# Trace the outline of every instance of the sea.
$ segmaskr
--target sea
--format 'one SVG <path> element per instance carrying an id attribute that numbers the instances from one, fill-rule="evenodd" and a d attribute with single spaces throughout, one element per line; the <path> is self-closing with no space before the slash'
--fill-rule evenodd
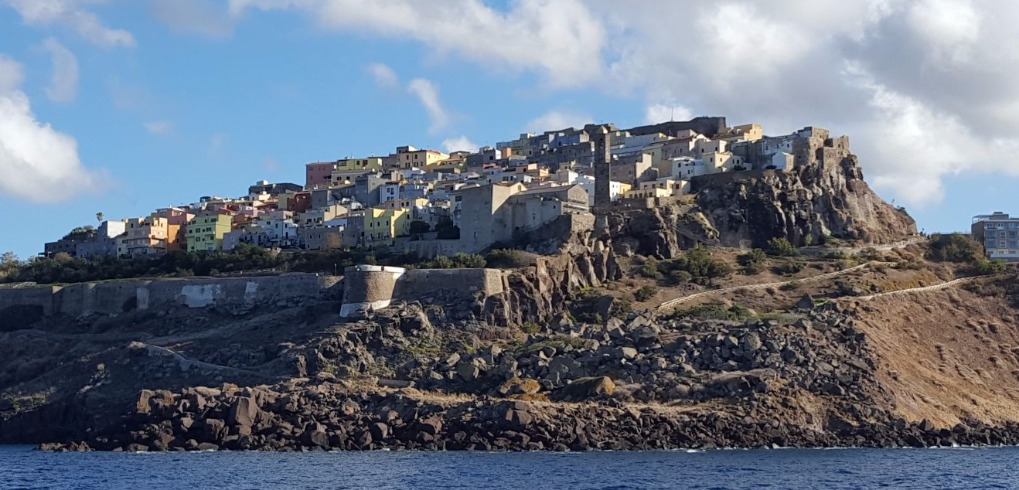
<path id="1" fill-rule="evenodd" d="M 295 453 L 241 452 L 154 453 L 43 453 L 28 446 L 0 446 L 0 489 L 43 488 L 68 489 L 179 489 L 234 488 L 249 489 L 388 488 L 529 489 L 629 489 L 658 488 L 681 489 L 868 489 L 872 488 L 933 489 L 1019 488 L 1019 448 L 862 449 L 805 449 L 555 453 L 551 452 L 319 452 Z"/>

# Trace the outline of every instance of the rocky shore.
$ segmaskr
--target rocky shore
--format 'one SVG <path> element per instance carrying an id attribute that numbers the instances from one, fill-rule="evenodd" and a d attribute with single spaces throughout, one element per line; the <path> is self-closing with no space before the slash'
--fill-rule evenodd
<path id="1" fill-rule="evenodd" d="M 940 430 L 928 422 L 912 423 L 883 414 L 885 421 L 852 425 L 847 421 L 827 432 L 818 432 L 783 419 L 790 409 L 771 399 L 760 400 L 754 410 L 707 413 L 674 407 L 640 405 L 618 402 L 607 397 L 582 404 L 553 403 L 483 397 L 469 400 L 429 396 L 413 388 L 365 391 L 329 381 L 304 380 L 268 387 L 239 388 L 230 384 L 219 388 L 195 387 L 174 394 L 168 391 L 142 392 L 135 414 L 125 420 L 122 430 L 81 442 L 41 445 L 45 450 L 175 451 L 184 450 L 533 450 L 576 451 L 746 447 L 750 448 L 859 446 L 874 447 L 980 445 L 1019 444 L 1019 425 L 989 427 L 977 422 Z"/>
<path id="2" fill-rule="evenodd" d="M 415 304 L 399 305 L 371 318 L 345 323 L 312 348 L 294 349 L 288 354 L 298 377 L 283 382 L 242 387 L 232 384 L 141 391 L 130 405 L 84 435 L 41 447 L 53 450 L 165 451 L 170 450 L 553 450 L 722 448 L 726 447 L 937 446 L 1019 443 L 1019 424 L 991 427 L 975 420 L 939 428 L 929 421 L 909 422 L 888 409 L 890 394 L 875 380 L 875 362 L 865 336 L 855 328 L 851 311 L 803 298 L 800 310 L 771 319 L 723 320 L 631 314 L 624 319 L 613 317 L 600 326 L 563 319 L 519 338 L 514 330 L 483 326 L 444 329 L 432 326 L 427 309 Z M 138 371 L 164 378 L 180 367 L 159 368 L 163 355 L 136 346 L 130 356 Z"/>

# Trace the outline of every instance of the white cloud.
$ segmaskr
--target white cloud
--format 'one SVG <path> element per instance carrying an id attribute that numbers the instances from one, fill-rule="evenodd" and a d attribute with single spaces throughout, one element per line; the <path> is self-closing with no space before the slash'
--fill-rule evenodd
<path id="1" fill-rule="evenodd" d="M 462 134 L 461 136 L 453 138 L 449 138 L 442 141 L 442 146 L 448 154 L 454 151 L 469 151 L 473 152 L 478 150 L 479 145 L 475 143 Z"/>
<path id="2" fill-rule="evenodd" d="M 86 4 L 104 3 L 100 0 L 0 0 L 18 12 L 24 22 L 30 25 L 40 25 L 61 24 L 71 28 L 88 41 L 101 46 L 135 46 L 135 39 L 130 32 L 119 29 L 112 29 L 105 26 L 96 14 L 82 8 Z"/>
<path id="3" fill-rule="evenodd" d="M 5 94 L 13 91 L 19 87 L 23 80 L 24 76 L 21 65 L 14 60 L 0 53 L 0 94 Z"/>
<path id="4" fill-rule="evenodd" d="M 362 0 L 230 0 L 229 9 L 236 16 L 247 10 L 299 9 L 307 12 L 322 28 L 376 34 L 397 38 L 407 38 L 424 43 L 437 53 L 455 55 L 498 69 L 537 70 L 555 86 L 574 86 L 596 80 L 600 74 L 601 66 L 598 61 L 605 42 L 605 29 L 581 0 L 519 0 L 511 3 L 509 11 L 504 12 L 486 5 L 480 0 L 453 0 L 438 2 L 411 0 L 391 0 L 384 2 L 366 2 Z"/>
<path id="5" fill-rule="evenodd" d="M 56 102 L 71 102 L 76 96 L 79 76 L 77 60 L 73 53 L 54 38 L 48 38 L 43 42 L 43 47 L 51 56 L 53 71 L 50 83 L 46 89 L 47 97 Z"/>
<path id="6" fill-rule="evenodd" d="M 528 122 L 525 127 L 525 131 L 532 133 L 541 133 L 547 131 L 563 129 L 570 127 L 579 128 L 585 125 L 593 122 L 592 118 L 585 114 L 569 111 L 552 110 Z"/>
<path id="7" fill-rule="evenodd" d="M 367 71 L 372 75 L 378 86 L 389 89 L 395 88 L 399 86 L 399 81 L 395 72 L 387 65 L 383 63 L 373 63 L 366 66 Z"/>
<path id="8" fill-rule="evenodd" d="M 174 29 L 183 32 L 189 32 L 211 37 L 222 37 L 231 35 L 234 28 L 234 17 L 229 15 L 228 11 L 215 3 L 207 0 L 149 0 L 150 12 L 155 18 Z"/>
<path id="9" fill-rule="evenodd" d="M 667 121 L 685 121 L 694 117 L 693 112 L 688 108 L 682 105 L 673 103 L 655 103 L 647 106 L 645 112 L 645 123 L 650 124 L 655 124 Z"/>
<path id="10" fill-rule="evenodd" d="M 0 193 L 35 202 L 53 202 L 66 199 L 78 194 L 96 190 L 102 179 L 81 164 L 77 150 L 77 143 L 73 137 L 56 131 L 48 124 L 39 123 L 32 111 L 29 99 L 18 87 L 21 76 L 21 69 L 18 63 L 0 54 L 0 176 Z"/>
<path id="11" fill-rule="evenodd" d="M 418 78 L 411 80 L 408 84 L 408 92 L 417 97 L 420 102 L 427 112 L 430 120 L 429 132 L 434 132 L 438 131 L 446 127 L 449 123 L 450 117 L 446 110 L 442 105 L 439 96 L 438 87 L 432 82 L 426 79 Z"/>
<path id="12" fill-rule="evenodd" d="M 786 133 L 805 125 L 825 126 L 838 134 L 848 134 L 869 178 L 909 205 L 934 202 L 942 195 L 942 178 L 954 172 L 1016 172 L 1011 148 L 1019 148 L 1019 94 L 1014 85 L 1019 76 L 1019 3 L 996 0 L 863 0 L 836 2 L 809 0 L 675 0 L 667 2 L 621 2 L 610 0 L 515 0 L 504 6 L 478 0 L 368 2 L 363 0 L 230 0 L 230 10 L 236 17 L 252 10 L 299 9 L 321 29 L 420 43 L 440 62 L 444 57 L 472 62 L 487 72 L 535 73 L 561 96 L 564 88 L 579 87 L 613 97 L 647 101 L 646 118 L 663 119 L 675 108 L 695 108 L 701 114 L 726 116 L 731 124 L 759 122 L 768 134 Z M 579 125 L 591 118 L 554 111 L 527 124 L 531 132 Z"/>
<path id="13" fill-rule="evenodd" d="M 156 120 L 143 123 L 144 128 L 149 132 L 156 135 L 167 135 L 173 132 L 175 128 L 173 122 L 162 120 Z"/>

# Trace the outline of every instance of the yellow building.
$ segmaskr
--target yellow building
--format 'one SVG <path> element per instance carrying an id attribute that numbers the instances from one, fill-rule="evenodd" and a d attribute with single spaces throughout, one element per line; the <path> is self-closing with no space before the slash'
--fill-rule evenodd
<path id="1" fill-rule="evenodd" d="M 394 237 L 408 235 L 411 219 L 410 210 L 405 208 L 393 208 L 375 207 L 367 210 L 364 215 L 364 241 L 366 245 L 377 244 L 391 244 Z"/>
<path id="2" fill-rule="evenodd" d="M 150 217 L 126 219 L 126 232 L 117 239 L 118 247 L 118 255 L 123 256 L 159 255 L 167 252 L 168 233 L 169 229 L 168 220 L 164 218 L 150 216 Z"/>
<path id="3" fill-rule="evenodd" d="M 383 159 L 380 157 L 368 157 L 366 158 L 349 158 L 336 161 L 332 171 L 337 172 L 351 172 L 356 171 L 365 172 L 382 171 Z"/>
<path id="4" fill-rule="evenodd" d="M 424 168 L 430 168 L 449 158 L 449 155 L 435 150 L 424 149 L 420 150 L 412 146 L 397 147 L 396 160 L 397 169 Z"/>
<path id="5" fill-rule="evenodd" d="M 232 216 L 228 214 L 206 213 L 197 216 L 187 223 L 186 234 L 187 248 L 188 252 L 205 251 L 216 251 L 222 249 L 223 236 L 231 230 Z"/>

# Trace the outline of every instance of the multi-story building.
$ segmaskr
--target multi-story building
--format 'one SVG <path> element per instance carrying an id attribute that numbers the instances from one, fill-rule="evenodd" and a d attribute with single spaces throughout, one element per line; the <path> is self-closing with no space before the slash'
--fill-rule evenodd
<path id="1" fill-rule="evenodd" d="M 315 162 L 306 164 L 306 182 L 305 189 L 311 189 L 323 185 L 328 185 L 332 179 L 332 174 L 336 167 L 336 162 Z"/>
<path id="2" fill-rule="evenodd" d="M 195 215 L 182 208 L 172 207 L 157 209 L 151 217 L 167 219 L 167 236 L 166 251 L 182 250 L 186 249 L 186 244 L 185 229 L 187 224 Z"/>
<path id="3" fill-rule="evenodd" d="M 76 244 L 75 253 L 74 255 L 81 258 L 94 258 L 111 256 L 115 258 L 118 254 L 117 237 L 125 233 L 126 229 L 126 221 L 108 221 L 103 222 L 96 231 L 96 234 L 90 238 Z"/>
<path id="4" fill-rule="evenodd" d="M 429 168 L 434 166 L 440 162 L 448 159 L 449 155 L 435 150 L 423 149 L 418 149 L 412 146 L 403 146 L 397 148 L 395 163 L 396 167 L 394 170 L 416 168 Z"/>
<path id="5" fill-rule="evenodd" d="M 228 214 L 207 212 L 200 214 L 188 222 L 185 233 L 188 252 L 221 250 L 224 235 L 231 231 L 232 216 Z"/>
<path id="6" fill-rule="evenodd" d="M 364 224 L 363 229 L 365 245 L 390 245 L 395 237 L 409 234 L 409 226 L 411 219 L 411 214 L 408 209 L 400 208 L 373 207 L 366 210 L 364 214 Z"/>
<path id="7" fill-rule="evenodd" d="M 1001 212 L 995 212 L 989 215 L 979 215 L 974 217 L 971 224 L 971 232 L 973 239 L 983 244 L 986 256 L 990 259 L 999 259 L 1012 262 L 1019 261 L 1019 217 L 1012 218 L 1009 214 Z"/>
<path id="8" fill-rule="evenodd" d="M 167 219 L 154 216 L 126 219 L 126 232 L 117 238 L 119 256 L 139 256 L 160 255 L 166 253 L 169 227 Z"/>

